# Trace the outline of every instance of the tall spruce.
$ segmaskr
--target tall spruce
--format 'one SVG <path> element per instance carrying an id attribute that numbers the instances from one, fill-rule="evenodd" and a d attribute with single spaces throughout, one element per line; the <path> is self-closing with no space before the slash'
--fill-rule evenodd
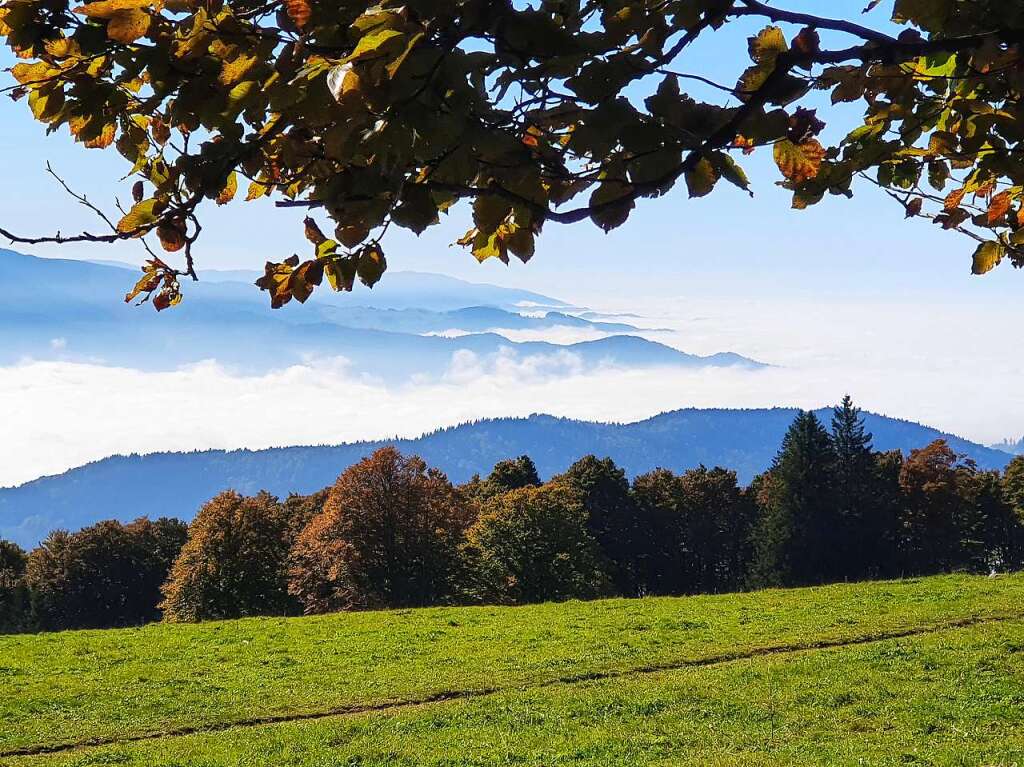
<path id="1" fill-rule="evenodd" d="M 846 395 L 833 412 L 831 427 L 835 459 L 835 498 L 838 527 L 830 576 L 837 579 L 860 578 L 880 574 L 890 559 L 889 550 L 890 533 L 886 506 L 882 503 L 878 466 L 872 451 L 872 434 L 867 431 L 860 409 L 855 406 L 850 396 Z"/>
<path id="2" fill-rule="evenodd" d="M 760 500 L 762 511 L 754 536 L 755 556 L 751 573 L 752 584 L 758 586 L 789 586 L 821 582 L 829 579 L 833 566 L 837 534 L 834 483 L 836 456 L 831 437 L 814 413 L 801 411 L 797 416 L 785 436 L 780 450 L 763 482 Z"/>

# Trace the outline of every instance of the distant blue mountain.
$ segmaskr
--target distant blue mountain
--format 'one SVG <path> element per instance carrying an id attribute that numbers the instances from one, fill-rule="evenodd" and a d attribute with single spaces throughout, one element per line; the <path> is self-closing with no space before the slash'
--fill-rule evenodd
<path id="1" fill-rule="evenodd" d="M 593 330 L 608 333 L 636 333 L 638 328 L 630 324 L 585 320 L 567 313 L 550 311 L 535 315 L 526 315 L 491 306 L 472 306 L 448 311 L 435 311 L 411 308 L 401 310 L 372 307 L 331 307 L 321 313 L 335 323 L 350 328 L 373 329 L 416 334 L 437 333 L 452 330 L 468 332 L 484 332 L 497 329 L 510 330 L 544 330 L 562 327 Z"/>
<path id="2" fill-rule="evenodd" d="M 483 358 L 510 352 L 521 357 L 569 352 L 583 365 L 610 364 L 625 367 L 742 365 L 753 369 L 761 364 L 735 355 L 694 356 L 636 336 L 616 336 L 573 345 L 511 341 L 488 330 L 548 330 L 560 327 L 588 329 L 604 333 L 636 333 L 634 325 L 584 319 L 568 314 L 565 302 L 531 292 L 470 283 L 439 275 L 400 272 L 389 275 L 372 291 L 361 287 L 351 294 L 337 294 L 321 289 L 305 307 L 297 304 L 271 311 L 266 295 L 250 284 L 220 278 L 187 285 L 185 302 L 160 316 L 148 307 L 127 306 L 119 299 L 138 276 L 123 266 L 31 257 L 0 250 L 0 286 L 9 286 L 0 305 L 0 366 L 26 358 L 80 360 L 147 369 L 168 369 L 211 358 L 245 372 L 258 372 L 302 362 L 312 357 L 346 357 L 354 371 L 389 379 L 405 379 L 415 374 L 441 375 L 459 350 L 470 351 Z M 512 310 L 524 306 L 562 308 L 531 317 Z M 433 335 L 455 330 L 467 335 L 452 337 Z"/>
<path id="3" fill-rule="evenodd" d="M 998 443 L 991 446 L 994 449 L 1000 450 L 1015 455 L 1024 455 L 1024 437 L 1016 441 L 1008 439 L 1001 443 Z"/>
<path id="4" fill-rule="evenodd" d="M 317 292 L 306 306 L 331 305 L 347 307 L 370 307 L 399 310 L 408 308 L 447 311 L 475 305 L 487 305 L 514 311 L 521 308 L 542 309 L 569 309 L 570 305 L 561 300 L 530 291 L 487 284 L 470 282 L 439 274 L 411 271 L 389 271 L 384 279 L 371 290 L 358 285 L 352 293 L 334 293 L 328 290 Z M 262 271 L 242 270 L 200 270 L 200 282 L 188 287 L 203 291 L 205 285 L 228 283 L 234 292 L 244 291 L 249 300 L 265 305 L 269 303 L 267 297 L 252 286 L 255 280 L 262 276 Z M 137 267 L 117 261 L 91 261 L 86 263 L 137 273 Z M 9 254 L 14 252 L 0 250 L 0 260 L 5 252 Z M 297 305 L 290 310 L 297 311 Z"/>
<path id="5" fill-rule="evenodd" d="M 255 451 L 214 451 L 111 457 L 64 473 L 0 491 L 0 536 L 30 547 L 56 526 L 75 529 L 107 517 L 128 520 L 141 515 L 191 518 L 202 503 L 226 487 L 248 494 L 264 488 L 281 497 L 292 491 L 307 493 L 330 484 L 342 470 L 384 444 L 395 444 L 400 450 L 421 455 L 427 462 L 444 470 L 456 483 L 468 480 L 475 473 L 486 474 L 498 460 L 526 453 L 532 456 L 544 478 L 560 472 L 585 453 L 612 457 L 632 476 L 660 466 L 680 470 L 701 465 L 735 468 L 744 483 L 768 467 L 797 410 L 778 408 L 757 410 L 678 410 L 633 424 L 599 424 L 538 415 L 523 419 L 487 420 L 446 429 L 415 439 L 393 440 L 318 447 L 294 447 Z M 919 424 L 871 414 L 865 415 L 876 449 L 909 451 L 944 437 L 956 451 L 969 455 L 983 468 L 1003 468 L 1011 456 Z M 831 412 L 823 410 L 817 414 L 827 421 Z"/>

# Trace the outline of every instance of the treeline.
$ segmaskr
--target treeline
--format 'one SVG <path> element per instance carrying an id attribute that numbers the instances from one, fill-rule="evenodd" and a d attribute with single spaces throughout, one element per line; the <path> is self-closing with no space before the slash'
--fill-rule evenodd
<path id="1" fill-rule="evenodd" d="M 509 604 L 618 595 L 674 595 L 949 572 L 1019 569 L 1024 561 L 1024 456 L 1014 460 L 1004 473 L 980 470 L 939 440 L 908 455 L 874 452 L 858 411 L 848 397 L 835 410 L 829 430 L 810 412 L 794 420 L 770 469 L 743 488 L 731 470 L 701 467 L 678 474 L 660 469 L 629 480 L 612 460 L 587 456 L 545 483 L 528 456 L 500 462 L 488 476 L 457 487 L 421 460 L 385 447 L 345 471 L 333 486 L 315 494 L 280 500 L 264 492 L 250 498 L 226 491 L 204 505 L 190 526 L 174 520 L 100 523 L 77 532 L 55 531 L 31 554 L 0 541 L 0 630 L 15 631 L 128 626 L 155 620 L 196 621 L 258 615 L 293 615 L 346 610 L 457 604 Z"/>

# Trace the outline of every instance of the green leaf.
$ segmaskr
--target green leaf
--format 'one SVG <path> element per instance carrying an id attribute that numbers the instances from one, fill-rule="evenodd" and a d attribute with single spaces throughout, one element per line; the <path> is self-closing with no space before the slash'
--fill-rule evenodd
<path id="1" fill-rule="evenodd" d="M 403 191 L 400 204 L 392 212 L 392 220 L 398 225 L 411 230 L 419 235 L 427 228 L 439 222 L 438 208 L 430 192 L 429 188 L 424 185 L 407 185 Z"/>
<path id="2" fill-rule="evenodd" d="M 789 46 L 781 27 L 768 26 L 752 37 L 748 38 L 748 50 L 751 60 L 757 64 L 769 64 L 773 66 L 779 54 L 789 51 Z"/>

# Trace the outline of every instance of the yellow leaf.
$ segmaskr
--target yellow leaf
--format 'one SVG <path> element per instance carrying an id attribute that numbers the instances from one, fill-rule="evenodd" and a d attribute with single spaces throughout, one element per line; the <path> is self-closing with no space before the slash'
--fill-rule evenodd
<path id="1" fill-rule="evenodd" d="M 11 70 L 13 76 L 21 85 L 28 85 L 46 82 L 48 79 L 60 74 L 61 70 L 53 68 L 43 61 L 31 64 L 21 63 L 15 65 Z"/>
<path id="2" fill-rule="evenodd" d="M 225 86 L 231 86 L 237 83 L 244 77 L 257 61 L 256 55 L 240 54 L 232 59 L 224 62 L 220 73 L 218 77 L 219 82 Z"/>
<path id="3" fill-rule="evenodd" d="M 115 41 L 127 44 L 134 42 L 147 33 L 151 25 L 152 17 L 148 12 L 138 9 L 117 10 L 110 18 L 107 27 L 107 34 L 109 38 Z"/>
<path id="4" fill-rule="evenodd" d="M 249 186 L 246 201 L 251 201 L 267 195 L 270 190 L 269 186 L 254 180 Z"/>
<path id="5" fill-rule="evenodd" d="M 760 64 L 774 64 L 779 54 L 788 51 L 789 47 L 782 29 L 775 26 L 768 26 L 763 29 L 755 36 L 748 39 L 748 51 L 753 62 Z"/>
<path id="6" fill-rule="evenodd" d="M 216 199 L 217 205 L 225 205 L 233 200 L 237 192 L 238 186 L 237 175 L 233 170 L 229 175 L 226 183 Z"/>
<path id="7" fill-rule="evenodd" d="M 109 147 L 114 141 L 116 130 L 116 123 L 108 123 L 103 125 L 98 134 L 83 143 L 88 148 L 96 148 L 103 149 Z"/>
<path id="8" fill-rule="evenodd" d="M 1001 243 L 990 241 L 981 244 L 977 249 L 973 256 L 972 273 L 976 275 L 982 275 L 994 269 L 1001 261 L 1005 253 L 1005 248 Z"/>
<path id="9" fill-rule="evenodd" d="M 120 220 L 117 226 L 118 233 L 132 233 L 141 236 L 140 230 L 156 222 L 165 205 L 162 201 L 155 199 L 148 199 L 138 203 Z"/>
<path id="10" fill-rule="evenodd" d="M 401 50 L 405 44 L 405 34 L 392 29 L 383 29 L 361 37 L 352 54 L 345 59 L 345 63 L 383 56 Z"/>
<path id="11" fill-rule="evenodd" d="M 123 11 L 150 8 L 155 4 L 156 0 L 99 0 L 91 2 L 74 9 L 76 13 L 87 16 L 91 18 L 110 19 L 117 13 Z"/>
<path id="12" fill-rule="evenodd" d="M 34 116 L 37 120 L 49 122 L 56 118 L 64 105 L 64 91 L 59 88 L 46 88 L 41 90 L 35 89 L 30 92 L 28 101 Z"/>

